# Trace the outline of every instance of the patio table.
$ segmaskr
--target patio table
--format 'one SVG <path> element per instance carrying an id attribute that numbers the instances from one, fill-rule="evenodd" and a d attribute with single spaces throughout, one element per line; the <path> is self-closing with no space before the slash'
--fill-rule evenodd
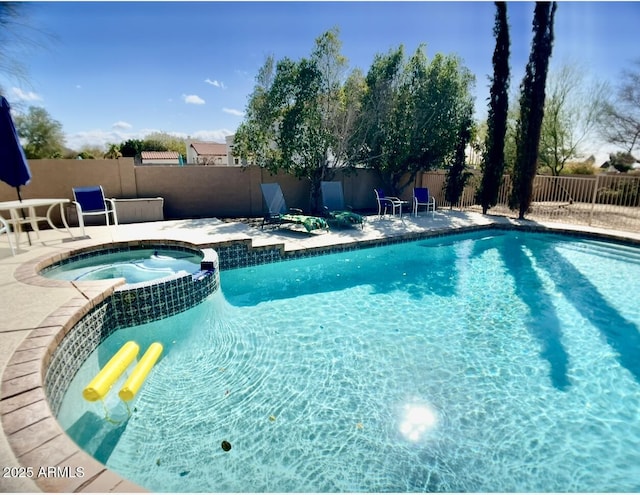
<path id="1" fill-rule="evenodd" d="M 38 198 L 36 199 L 26 199 L 21 201 L 17 200 L 0 202 L 0 211 L 9 211 L 9 218 L 6 218 L 7 223 L 11 224 L 14 232 L 16 249 L 19 249 L 19 244 L 22 231 L 22 225 L 29 224 L 39 239 L 39 231 L 38 222 L 46 220 L 50 227 L 56 231 L 65 232 L 53 223 L 51 215 L 57 205 L 58 206 L 63 224 L 69 236 L 73 238 L 73 235 L 66 219 L 64 211 L 64 205 L 70 203 L 70 200 L 65 198 Z M 47 207 L 46 214 L 42 215 L 42 210 Z M 40 208 L 40 213 L 36 210 Z M 23 215 L 26 210 L 27 213 Z"/>

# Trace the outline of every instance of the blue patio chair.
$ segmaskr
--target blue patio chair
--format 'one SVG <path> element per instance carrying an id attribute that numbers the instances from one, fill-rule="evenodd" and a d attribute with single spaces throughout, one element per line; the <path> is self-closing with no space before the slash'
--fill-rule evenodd
<path id="1" fill-rule="evenodd" d="M 424 187 L 416 187 L 413 191 L 413 212 L 414 216 L 418 216 L 418 211 L 419 207 L 424 206 L 427 213 L 430 209 L 432 212 L 432 219 L 435 215 L 435 210 L 436 206 L 434 197 L 430 196 L 428 188 Z"/>
<path id="2" fill-rule="evenodd" d="M 387 208 L 391 208 L 391 211 L 394 216 L 398 211 L 402 217 L 402 206 L 408 202 L 400 200 L 400 198 L 392 196 L 386 196 L 383 189 L 374 189 L 378 206 L 378 215 L 381 216 L 387 212 Z"/>
<path id="3" fill-rule="evenodd" d="M 110 213 L 112 216 L 114 225 L 118 225 L 118 221 L 114 199 L 105 198 L 102 186 L 90 186 L 86 187 L 73 187 L 74 203 L 76 207 L 79 225 L 82 229 L 82 235 L 85 236 L 84 216 L 100 216 L 104 215 L 107 227 L 110 225 L 109 218 Z"/>
<path id="4" fill-rule="evenodd" d="M 286 224 L 298 224 L 303 226 L 309 232 L 318 229 L 324 229 L 328 230 L 328 225 L 324 218 L 306 215 L 302 215 L 302 210 L 287 207 L 280 185 L 276 183 L 261 184 L 262 193 L 267 210 L 263 218 L 262 227 L 266 224 L 275 224 L 279 225 Z"/>
<path id="5" fill-rule="evenodd" d="M 350 206 L 345 206 L 342 183 L 335 181 L 321 181 L 321 187 L 323 208 L 328 221 L 331 225 L 333 223 L 339 226 L 349 226 L 360 225 L 363 230 L 364 227 L 364 217 L 352 211 L 354 209 Z"/>

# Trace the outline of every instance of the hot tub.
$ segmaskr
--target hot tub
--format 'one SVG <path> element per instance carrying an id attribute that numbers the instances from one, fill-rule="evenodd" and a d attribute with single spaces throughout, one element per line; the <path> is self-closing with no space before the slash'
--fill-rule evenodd
<path id="1" fill-rule="evenodd" d="M 129 248 L 102 250 L 85 252 L 60 261 L 41 270 L 40 274 L 45 277 L 60 280 L 78 281 L 87 280 L 100 280 L 116 278 L 124 278 L 127 284 L 146 282 L 175 275 L 195 273 L 200 269 L 200 263 L 203 257 L 201 252 L 177 247 L 151 247 L 142 248 Z"/>

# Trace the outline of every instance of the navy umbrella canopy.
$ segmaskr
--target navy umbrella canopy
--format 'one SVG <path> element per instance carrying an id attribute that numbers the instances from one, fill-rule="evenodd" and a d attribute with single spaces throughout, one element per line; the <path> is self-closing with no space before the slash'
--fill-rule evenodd
<path id="1" fill-rule="evenodd" d="M 18 197 L 21 201 L 20 190 L 20 186 L 25 185 L 31 180 L 31 173 L 12 118 L 10 112 L 10 105 L 4 96 L 1 97 L 0 118 L 0 180 L 17 189 Z"/>
<path id="2" fill-rule="evenodd" d="M 0 180 L 11 186 L 16 188 L 18 198 L 21 202 L 20 186 L 25 185 L 31 180 L 31 172 L 28 164 L 10 113 L 10 105 L 4 96 L 0 96 Z M 30 245 L 31 239 L 27 230 L 27 237 Z M 24 210 L 21 217 L 25 218 Z"/>

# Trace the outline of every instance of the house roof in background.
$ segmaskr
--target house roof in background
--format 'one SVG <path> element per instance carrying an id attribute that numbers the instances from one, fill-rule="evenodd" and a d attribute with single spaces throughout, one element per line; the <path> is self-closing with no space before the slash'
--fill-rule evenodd
<path id="1" fill-rule="evenodd" d="M 226 144 L 217 143 L 213 142 L 192 142 L 190 146 L 192 147 L 199 156 L 208 155 L 225 155 L 226 157 L 227 151 Z"/>
<path id="2" fill-rule="evenodd" d="M 144 160 L 161 160 L 172 159 L 179 160 L 179 153 L 172 151 L 141 151 L 141 158 Z"/>

